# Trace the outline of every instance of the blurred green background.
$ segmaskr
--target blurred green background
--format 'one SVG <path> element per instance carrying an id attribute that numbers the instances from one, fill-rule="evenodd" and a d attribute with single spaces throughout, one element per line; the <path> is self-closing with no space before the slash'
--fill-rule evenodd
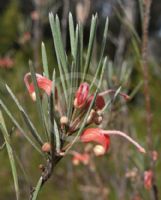
<path id="1" fill-rule="evenodd" d="M 41 42 L 44 41 L 47 51 L 50 70 L 57 66 L 55 56 L 52 36 L 48 19 L 48 12 L 57 13 L 61 21 L 62 35 L 64 46 L 69 56 L 70 54 L 70 48 L 68 26 L 68 14 L 70 10 L 74 17 L 74 21 L 81 21 L 84 25 L 84 45 L 86 50 L 88 41 L 91 17 L 93 13 L 98 13 L 98 23 L 97 38 L 94 45 L 93 66 L 97 60 L 97 56 L 99 51 L 105 20 L 108 15 L 109 19 L 109 26 L 108 39 L 105 53 L 108 57 L 113 70 L 112 77 L 108 77 L 107 71 L 104 78 L 104 84 L 114 88 L 118 88 L 120 76 L 119 71 L 126 64 L 125 68 L 130 71 L 128 78 L 123 85 L 123 90 L 130 94 L 138 86 L 138 90 L 130 102 L 127 104 L 117 101 L 111 113 L 107 117 L 107 128 L 119 129 L 131 133 L 133 137 L 147 148 L 147 129 L 145 121 L 145 99 L 143 91 L 143 76 L 140 59 L 142 31 L 142 23 L 141 19 L 142 13 L 141 8 L 142 0 L 54 0 L 7 0 L 0 3 L 0 95 L 16 118 L 21 119 L 16 107 L 8 96 L 4 88 L 2 83 L 6 82 L 12 89 L 30 116 L 37 128 L 40 129 L 40 125 L 37 117 L 37 113 L 34 105 L 28 94 L 23 81 L 24 74 L 29 71 L 28 60 L 32 60 L 38 72 L 42 72 L 41 49 Z M 142 200 L 154 199 L 152 190 L 148 191 L 144 188 L 143 181 L 143 174 L 151 165 L 151 158 L 150 153 L 154 150 L 158 152 L 158 159 L 155 164 L 154 168 L 155 176 L 155 182 L 160 193 L 161 185 L 161 167 L 160 156 L 161 128 L 160 124 L 161 112 L 160 106 L 161 100 L 160 90 L 161 80 L 161 51 L 160 47 L 161 39 L 161 1 L 153 0 L 151 8 L 150 19 L 148 47 L 148 60 L 149 82 L 152 117 L 152 132 L 151 149 L 146 157 L 139 154 L 134 148 L 127 144 L 123 140 L 115 139 L 112 141 L 111 150 L 106 156 L 99 158 L 94 158 L 96 171 L 82 165 L 75 167 L 71 161 L 71 156 L 67 156 L 56 168 L 52 177 L 46 184 L 40 193 L 38 199 L 55 200 L 63 199 L 66 200 L 85 199 L 136 200 Z M 18 130 L 14 130 L 13 136 L 11 134 L 12 143 L 17 159 L 17 163 L 21 193 L 21 199 L 28 199 L 31 184 L 35 185 L 40 174 L 38 167 L 42 161 L 38 155 L 20 134 Z M 15 199 L 13 182 L 7 153 L 5 148 L 0 151 L 0 199 L 4 200 Z M 5 115 L 8 131 L 11 131 L 13 125 Z M 0 132 L 0 140 L 2 146 L 3 144 L 3 138 Z M 22 171 L 21 166 L 25 170 L 26 176 Z M 75 149 L 79 150 L 79 145 L 76 145 Z M 134 174 L 128 176 L 130 172 Z M 126 72 L 122 76 L 126 76 Z"/>

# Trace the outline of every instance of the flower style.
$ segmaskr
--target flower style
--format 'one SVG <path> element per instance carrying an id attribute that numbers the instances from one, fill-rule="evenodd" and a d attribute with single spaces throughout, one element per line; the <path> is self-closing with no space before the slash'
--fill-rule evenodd
<path id="1" fill-rule="evenodd" d="M 77 152 L 72 152 L 73 156 L 72 161 L 73 165 L 79 165 L 81 163 L 85 165 L 88 165 L 89 163 L 90 157 L 88 153 L 83 153 L 81 154 Z"/>
<path id="2" fill-rule="evenodd" d="M 99 147 L 97 144 L 96 147 L 94 149 L 94 153 L 97 155 L 103 155 L 108 151 L 110 144 L 110 140 L 109 136 L 112 135 L 118 135 L 123 137 L 129 141 L 130 142 L 137 147 L 137 148 L 141 153 L 145 153 L 145 149 L 141 146 L 135 141 L 130 137 L 124 133 L 120 131 L 114 130 L 105 130 L 98 128 L 87 128 L 82 134 L 80 137 L 80 140 L 85 143 L 88 142 L 95 142 L 99 144 Z"/>
<path id="3" fill-rule="evenodd" d="M 85 104 L 88 96 L 89 90 L 89 84 L 85 82 L 83 83 L 81 83 L 76 93 L 76 96 L 74 102 L 74 106 L 77 108 L 82 108 Z"/>
<path id="4" fill-rule="evenodd" d="M 98 94 L 96 97 L 95 104 L 95 109 L 97 110 L 101 110 L 103 109 L 105 105 L 105 101 L 103 97 L 104 96 L 108 94 L 115 94 L 116 91 L 111 89 L 110 89 L 108 90 L 107 90 Z M 88 97 L 86 104 L 86 108 L 88 108 L 90 105 L 94 97 L 94 95 L 92 95 Z M 127 94 L 123 93 L 119 93 L 119 95 L 123 97 L 125 100 L 129 100 L 130 98 Z"/>
<path id="5" fill-rule="evenodd" d="M 39 74 L 36 74 L 37 83 L 39 88 L 40 88 L 49 96 L 50 96 L 52 88 L 52 81 L 45 77 Z M 31 73 L 27 73 L 24 78 L 24 81 L 28 90 L 29 93 L 33 101 L 36 101 L 36 95 L 34 87 L 34 84 L 28 80 L 30 79 L 28 78 L 31 78 Z M 57 92 L 55 89 L 56 95 L 57 97 Z"/>

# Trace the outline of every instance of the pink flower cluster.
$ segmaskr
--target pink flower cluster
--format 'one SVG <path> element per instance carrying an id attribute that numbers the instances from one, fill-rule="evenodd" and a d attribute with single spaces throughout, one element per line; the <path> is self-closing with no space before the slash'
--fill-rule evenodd
<path id="1" fill-rule="evenodd" d="M 94 153 L 98 156 L 103 155 L 107 152 L 110 146 L 110 135 L 118 135 L 123 137 L 136 146 L 139 151 L 143 153 L 145 153 L 145 149 L 142 147 L 129 136 L 124 133 L 120 131 L 114 130 L 105 130 L 98 128 L 86 128 L 82 133 L 80 137 L 80 141 L 84 143 L 97 143 L 97 144 L 93 149 Z M 94 94 L 89 94 L 89 84 L 85 82 L 81 83 L 75 95 L 74 105 L 75 109 L 79 109 L 79 110 L 83 109 L 87 109 L 90 105 L 94 97 Z M 36 74 L 37 81 L 38 87 L 44 91 L 48 96 L 50 96 L 52 88 L 52 81 L 45 77 L 39 74 Z M 96 111 L 103 109 L 105 105 L 105 101 L 103 97 L 105 95 L 110 93 L 114 93 L 114 91 L 112 90 L 107 90 L 107 91 L 100 93 L 96 96 L 95 105 L 94 103 L 93 109 Z M 31 79 L 31 74 L 27 73 L 24 78 L 24 81 L 31 97 L 35 102 L 36 99 L 35 90 L 34 85 L 30 79 Z M 122 96 L 126 99 L 125 100 L 129 99 L 128 95 L 127 95 L 123 93 L 118 94 Z M 57 90 L 55 87 L 55 98 L 58 98 Z M 81 159 L 83 159 L 80 155 L 76 155 Z"/>

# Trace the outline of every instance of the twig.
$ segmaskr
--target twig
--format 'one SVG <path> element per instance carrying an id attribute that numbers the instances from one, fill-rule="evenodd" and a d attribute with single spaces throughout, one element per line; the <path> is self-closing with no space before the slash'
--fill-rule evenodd
<path id="1" fill-rule="evenodd" d="M 152 136 L 151 132 L 152 116 L 151 110 L 150 95 L 149 82 L 148 65 L 148 31 L 150 15 L 151 0 L 144 0 L 144 12 L 143 25 L 142 29 L 143 33 L 142 38 L 142 66 L 144 82 L 144 94 L 145 98 L 146 116 L 146 122 L 147 132 L 148 138 L 147 136 L 148 141 L 147 141 L 149 148 L 152 148 Z"/>
<path id="2" fill-rule="evenodd" d="M 142 38 L 142 66 L 144 82 L 144 92 L 145 100 L 146 114 L 146 118 L 147 136 L 147 143 L 149 150 L 151 150 L 153 149 L 152 130 L 152 115 L 151 108 L 150 95 L 149 82 L 148 63 L 148 31 L 150 16 L 150 10 L 152 2 L 152 0 L 144 0 L 144 12 L 142 29 L 143 33 Z M 153 196 L 155 200 L 159 200 L 158 191 L 157 184 L 156 186 L 156 181 L 153 180 L 153 185 L 152 189 L 153 193 Z M 152 170 L 154 171 L 154 169 L 153 160 L 152 163 L 151 168 L 153 168 Z"/>
<path id="3" fill-rule="evenodd" d="M 55 158 L 54 163 L 51 159 L 47 160 L 47 162 L 46 166 L 43 171 L 41 175 L 37 184 L 38 186 L 39 184 L 39 189 L 40 191 L 42 187 L 48 180 L 51 176 L 53 172 L 53 170 L 59 161 L 61 160 L 62 156 L 55 156 Z M 36 196 L 38 193 L 37 189 L 36 191 L 37 185 L 36 188 L 31 188 L 30 195 L 29 199 L 32 200 L 34 199 L 32 198 L 36 195 L 34 194 L 37 193 Z"/>

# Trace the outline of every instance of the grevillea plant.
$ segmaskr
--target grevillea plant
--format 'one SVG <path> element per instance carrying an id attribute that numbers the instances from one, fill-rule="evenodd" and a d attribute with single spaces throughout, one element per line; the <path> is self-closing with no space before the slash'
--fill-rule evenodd
<path id="1" fill-rule="evenodd" d="M 106 156 L 110 147 L 112 136 L 121 136 L 134 145 L 141 153 L 145 153 L 145 149 L 127 134 L 119 130 L 104 130 L 102 127 L 103 122 L 107 120 L 104 117 L 104 112 L 108 112 L 108 108 L 117 95 L 124 99 L 124 101 L 128 101 L 130 98 L 127 94 L 120 92 L 120 88 L 117 90 L 107 88 L 103 90 L 101 88 L 103 80 L 104 72 L 108 64 L 106 56 L 104 59 L 104 52 L 106 43 L 108 26 L 108 18 L 106 21 L 103 36 L 100 54 L 94 75 L 89 75 L 92 73 L 90 70 L 92 66 L 92 55 L 94 42 L 96 34 L 97 22 L 97 14 L 92 17 L 88 47 L 85 54 L 83 50 L 83 26 L 79 23 L 74 27 L 73 19 L 71 14 L 69 14 L 69 30 L 71 49 L 70 59 L 68 58 L 63 46 L 61 35 L 59 18 L 50 13 L 49 18 L 54 44 L 57 62 L 57 67 L 54 68 L 51 76 L 49 70 L 45 46 L 42 42 L 42 51 L 43 71 L 41 75 L 37 73 L 31 61 L 29 62 L 30 72 L 27 72 L 24 76 L 24 81 L 29 95 L 30 95 L 32 104 L 36 104 L 42 125 L 42 131 L 45 135 L 45 136 L 38 132 L 30 118 L 13 93 L 9 86 L 6 85 L 7 92 L 16 104 L 31 134 L 31 137 L 28 135 L 18 121 L 14 117 L 2 100 L 0 100 L 1 109 L 6 113 L 13 123 L 14 125 L 28 141 L 46 160 L 46 165 L 41 167 L 42 171 L 41 176 L 35 188 L 33 187 L 29 198 L 34 200 L 37 198 L 39 191 L 52 174 L 54 168 L 59 162 L 63 158 L 69 154 L 73 154 L 73 163 L 76 164 L 82 163 L 86 165 L 89 163 L 90 157 L 88 153 L 80 153 L 70 150 L 76 142 L 80 142 L 82 146 L 86 143 L 94 143 L 93 151 L 96 156 Z M 11 163 L 12 167 L 17 199 L 19 199 L 18 182 L 16 178 L 16 171 L 12 161 Z M 6 131 L 3 119 L 3 124 L 1 121 L 1 128 L 5 135 Z M 6 143 L 10 149 L 10 142 L 6 139 Z M 108 95 L 111 99 L 110 102 L 106 100 Z M 44 108 L 43 103 L 48 105 Z M 9 155 L 11 155 L 9 150 L 8 149 Z"/>

